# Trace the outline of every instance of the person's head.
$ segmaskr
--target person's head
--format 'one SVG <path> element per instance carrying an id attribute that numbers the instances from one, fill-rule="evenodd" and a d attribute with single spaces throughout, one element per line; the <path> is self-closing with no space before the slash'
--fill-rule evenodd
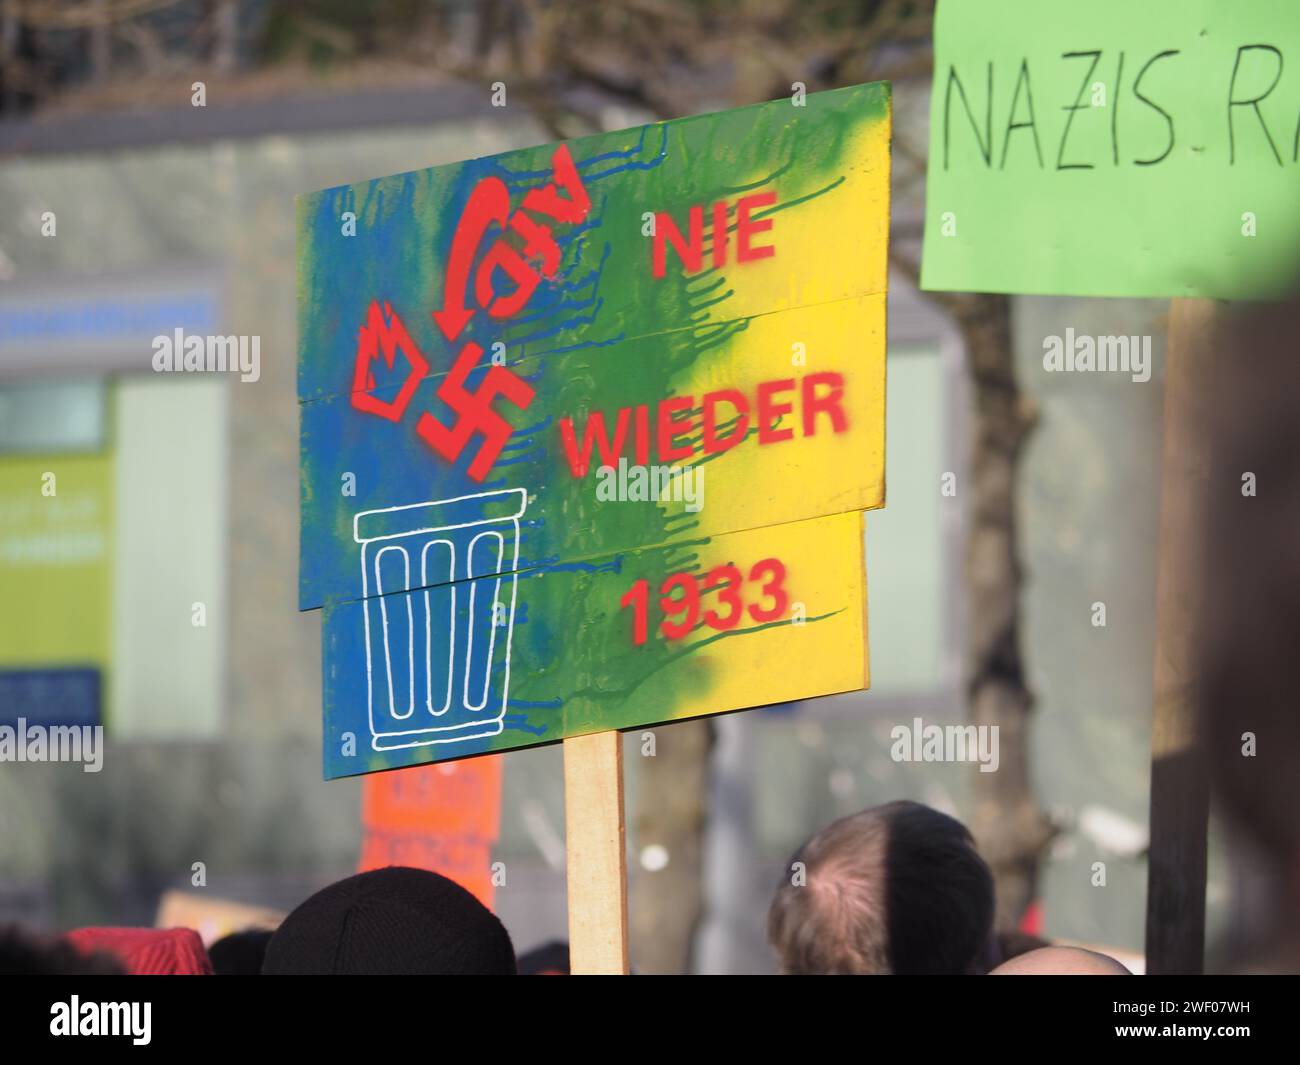
<path id="1" fill-rule="evenodd" d="M 994 906 L 993 879 L 962 823 L 917 802 L 893 802 L 841 819 L 818 832 L 793 856 L 791 869 L 778 889 L 769 912 L 768 937 L 779 955 L 782 972 L 793 974 L 958 974 L 976 971 L 990 943 Z"/>
<path id="2" fill-rule="evenodd" d="M 520 975 L 571 975 L 569 944 L 565 941 L 552 940 L 536 947 L 519 956 L 518 961 L 518 971 Z"/>
<path id="3" fill-rule="evenodd" d="M 269 941 L 262 970 L 264 974 L 515 975 L 516 961 L 510 938 L 500 921 L 465 888 L 431 871 L 391 866 L 350 877 L 319 891 L 290 913 Z"/>
<path id="4" fill-rule="evenodd" d="M 129 975 L 211 975 L 213 970 L 201 938 L 195 930 L 187 928 L 155 928 L 94 926 L 70 930 L 65 937 L 68 943 L 86 953 L 99 952 L 110 954 L 119 960 Z"/>
<path id="5" fill-rule="evenodd" d="M 988 975 L 1131 975 L 1128 969 L 1119 962 L 1107 955 L 1080 948 L 1051 946 L 1029 951 L 1004 962 L 992 970 Z"/>
<path id="6" fill-rule="evenodd" d="M 260 975 L 269 942 L 273 934 L 271 929 L 251 928 L 226 935 L 212 944 L 208 951 L 215 975 Z"/>
<path id="7" fill-rule="evenodd" d="M 112 954 L 82 950 L 66 939 L 44 938 L 32 934 L 15 925 L 0 926 L 0 975 L 15 976 L 60 975 L 121 975 L 127 971 Z"/>

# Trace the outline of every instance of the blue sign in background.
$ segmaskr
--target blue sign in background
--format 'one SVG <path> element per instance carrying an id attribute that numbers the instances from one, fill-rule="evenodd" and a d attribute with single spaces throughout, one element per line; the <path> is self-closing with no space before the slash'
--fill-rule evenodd
<path id="1" fill-rule="evenodd" d="M 102 724 L 101 673 L 98 668 L 57 668 L 0 671 L 0 725 L 15 726 L 21 717 L 30 726 L 94 726 Z"/>

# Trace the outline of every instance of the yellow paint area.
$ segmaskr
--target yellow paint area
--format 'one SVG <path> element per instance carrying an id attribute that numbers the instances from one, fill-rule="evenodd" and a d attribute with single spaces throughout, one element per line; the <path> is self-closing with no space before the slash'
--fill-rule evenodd
<path id="1" fill-rule="evenodd" d="M 704 395 L 734 388 L 749 404 L 749 437 L 712 457 L 697 451 L 691 461 L 704 470 L 704 506 L 698 516 L 702 530 L 743 530 L 814 515 L 878 508 L 885 500 L 885 297 L 884 293 L 761 316 L 750 321 L 746 330 L 733 340 L 726 358 L 701 359 L 674 384 L 677 396 L 691 395 L 698 410 Z M 791 384 L 771 393 L 771 403 L 789 408 L 778 424 L 778 433 L 789 437 L 763 442 L 758 433 L 758 390 L 765 381 Z M 842 429 L 815 400 L 841 386 Z M 717 403 L 718 418 L 735 416 L 733 405 Z M 667 503 L 669 513 L 676 513 L 684 504 Z"/>
<path id="2" fill-rule="evenodd" d="M 604 703 L 579 697 L 565 705 L 564 735 L 575 735 L 664 720 L 691 717 L 863 689 L 869 686 L 864 515 L 856 512 L 773 526 L 719 537 L 697 548 L 700 580 L 713 568 L 732 563 L 747 578 L 740 586 L 746 613 L 737 628 L 723 634 L 702 623 L 680 641 L 669 641 L 676 655 L 652 673 L 612 712 Z M 763 593 L 764 582 L 747 579 L 757 563 L 774 557 L 785 566 L 784 588 L 790 603 L 779 619 L 764 623 L 753 621 L 748 606 L 771 607 L 774 601 Z M 656 552 L 629 558 L 623 571 L 629 584 L 643 577 L 650 582 L 652 603 L 659 601 L 657 591 L 667 574 L 642 571 L 642 559 L 656 559 Z M 611 610 L 608 624 L 625 627 L 628 617 Z M 705 595 L 704 603 L 725 613 L 713 595 Z M 663 616 L 652 609 L 652 626 Z M 657 653 L 658 649 L 646 644 L 644 653 Z"/>
<path id="3" fill-rule="evenodd" d="M 746 317 L 885 291 L 887 287 L 890 190 L 890 119 L 863 123 L 851 135 L 842 159 L 811 171 L 796 166 L 791 171 L 797 178 L 778 177 L 758 191 L 776 191 L 776 204 L 753 211 L 754 220 L 770 219 L 772 227 L 753 236 L 753 246 L 774 248 L 773 255 L 747 262 L 737 262 L 734 232 L 727 263 L 720 269 L 733 293 L 719 309 L 716 320 Z M 764 175 L 756 173 L 738 176 L 740 185 L 760 181 Z M 670 250 L 669 269 L 680 268 L 680 262 Z M 705 266 L 711 262 L 706 251 Z"/>
<path id="4" fill-rule="evenodd" d="M 677 706 L 677 716 L 688 717 L 725 707 L 743 708 L 869 688 L 864 514 L 851 513 L 769 527 L 719 538 L 701 551 L 703 570 L 715 561 L 733 560 L 747 574 L 749 561 L 777 556 L 786 565 L 786 585 L 792 605 L 787 624 L 778 624 L 705 645 L 683 661 L 710 677 L 705 689 Z M 709 639 L 701 632 L 695 640 Z"/>

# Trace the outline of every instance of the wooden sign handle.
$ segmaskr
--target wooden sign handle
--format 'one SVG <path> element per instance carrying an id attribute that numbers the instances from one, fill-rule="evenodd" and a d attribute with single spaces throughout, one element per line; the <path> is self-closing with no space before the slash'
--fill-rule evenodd
<path id="1" fill-rule="evenodd" d="M 563 740 L 565 793 L 566 867 L 571 972 L 575 975 L 625 975 L 629 974 L 627 892 L 622 743 L 619 731 L 607 731 Z"/>

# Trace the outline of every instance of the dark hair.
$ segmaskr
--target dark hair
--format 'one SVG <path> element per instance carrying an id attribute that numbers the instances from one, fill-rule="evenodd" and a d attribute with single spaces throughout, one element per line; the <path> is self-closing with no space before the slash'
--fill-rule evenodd
<path id="1" fill-rule="evenodd" d="M 518 975 L 571 975 L 570 952 L 567 941 L 551 940 L 530 950 L 518 957 Z"/>
<path id="2" fill-rule="evenodd" d="M 207 950 L 215 975 L 260 975 L 267 948 L 273 934 L 272 930 L 256 928 L 251 928 L 229 934 L 214 942 Z"/>
<path id="3" fill-rule="evenodd" d="M 0 975 L 121 975 L 125 971 L 116 959 L 105 953 L 83 953 L 64 940 L 40 938 L 25 931 L 17 925 L 0 926 Z"/>
<path id="4" fill-rule="evenodd" d="M 508 933 L 496 916 L 466 889 L 447 878 L 430 871 L 403 867 L 387 867 L 348 877 L 315 894 L 290 913 L 270 940 L 263 965 L 263 974 L 515 975 L 517 963 Z"/>
<path id="5" fill-rule="evenodd" d="M 957 820 L 918 803 L 901 801 L 875 807 L 832 823 L 809 840 L 792 858 L 792 873 L 780 884 L 769 913 L 768 937 L 780 956 L 782 971 L 792 974 L 959 974 L 974 971 L 990 940 L 994 907 L 993 880 L 965 827 Z"/>

